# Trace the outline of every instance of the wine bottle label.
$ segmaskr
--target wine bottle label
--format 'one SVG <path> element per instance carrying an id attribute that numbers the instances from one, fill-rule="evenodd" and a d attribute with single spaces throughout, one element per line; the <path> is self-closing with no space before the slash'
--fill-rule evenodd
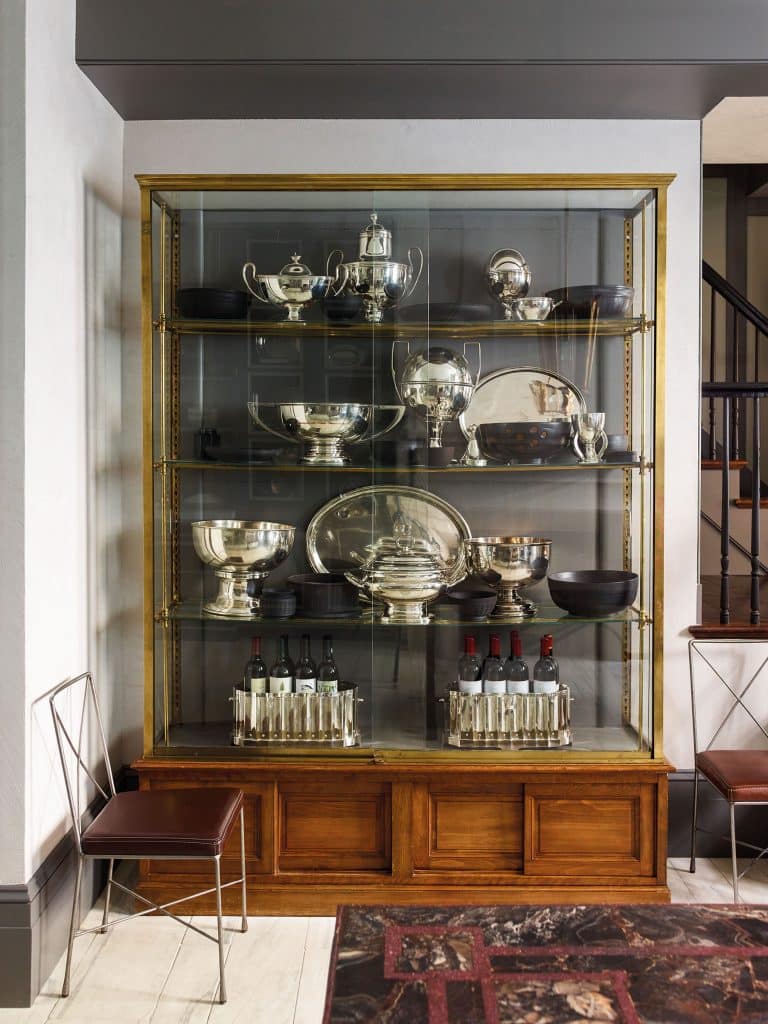
<path id="1" fill-rule="evenodd" d="M 482 685 L 482 692 L 488 694 L 497 695 L 507 693 L 507 680 L 483 680 Z"/>
<path id="2" fill-rule="evenodd" d="M 293 678 L 289 676 L 287 677 L 278 677 L 270 676 L 269 683 L 269 690 L 271 694 L 291 693 L 293 689 Z"/>
<path id="3" fill-rule="evenodd" d="M 265 694 L 267 691 L 267 677 L 252 677 L 246 684 L 246 688 L 250 690 L 251 693 L 258 694 Z"/>
<path id="4" fill-rule="evenodd" d="M 511 694 L 528 694 L 530 691 L 530 685 L 528 680 L 507 680 L 506 684 L 507 692 Z"/>
<path id="5" fill-rule="evenodd" d="M 533 685 L 533 693 L 554 694 L 558 691 L 558 683 L 554 680 L 534 680 Z"/>
<path id="6" fill-rule="evenodd" d="M 463 680 L 459 679 L 458 684 L 459 692 L 467 694 L 478 694 L 482 692 L 482 680 Z"/>
<path id="7" fill-rule="evenodd" d="M 321 680 L 317 682 L 317 692 L 323 694 L 336 694 L 338 691 L 338 682 L 335 680 Z"/>
<path id="8" fill-rule="evenodd" d="M 314 693 L 317 689 L 317 682 L 316 678 L 296 678 L 296 693 Z"/>

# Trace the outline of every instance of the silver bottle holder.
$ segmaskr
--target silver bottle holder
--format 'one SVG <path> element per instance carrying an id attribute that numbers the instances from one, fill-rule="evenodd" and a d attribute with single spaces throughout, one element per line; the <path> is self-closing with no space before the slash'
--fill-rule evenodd
<path id="1" fill-rule="evenodd" d="M 508 749 L 565 747 L 572 743 L 570 707 L 571 701 L 569 686 L 561 683 L 556 693 L 502 694 L 468 694 L 450 689 L 443 700 L 445 711 L 445 742 L 450 746 L 468 748 L 495 748 Z"/>
<path id="2" fill-rule="evenodd" d="M 340 683 L 336 694 L 310 693 L 260 694 L 237 689 L 233 691 L 233 728 L 232 741 L 234 745 L 261 743 L 290 743 L 345 747 L 358 745 L 360 741 L 358 718 L 358 686 L 350 683 Z"/>

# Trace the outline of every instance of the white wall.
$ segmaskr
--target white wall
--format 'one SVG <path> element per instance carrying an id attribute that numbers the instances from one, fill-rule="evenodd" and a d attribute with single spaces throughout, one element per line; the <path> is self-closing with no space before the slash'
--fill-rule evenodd
<path id="1" fill-rule="evenodd" d="M 26 0 L 26 192 L 24 438 L 25 591 L 24 596 L 25 669 L 15 697 L 24 709 L 26 805 L 23 865 L 0 862 L 0 882 L 25 882 L 69 826 L 47 702 L 34 701 L 54 684 L 91 666 L 97 673 L 111 734 L 119 728 L 112 695 L 120 693 L 119 588 L 116 553 L 122 530 L 120 460 L 120 285 L 123 122 L 74 64 L 75 0 Z M 19 377 L 3 386 L 19 389 Z"/>
<path id="2" fill-rule="evenodd" d="M 127 625 L 124 669 L 126 729 L 133 729 L 125 756 L 139 754 L 142 715 L 141 494 L 140 459 L 141 407 L 139 304 L 140 300 L 138 196 L 135 173 L 546 173 L 675 173 L 678 177 L 669 190 L 667 325 L 667 436 L 669 440 L 666 471 L 665 574 L 666 751 L 678 768 L 691 764 L 687 674 L 687 627 L 695 621 L 698 523 L 700 202 L 700 123 L 675 121 L 386 121 L 231 121 L 133 122 L 125 125 L 123 278 L 125 343 L 123 365 L 124 469 L 126 476 L 124 519 L 127 542 L 125 588 L 133 600 Z"/>
<path id="3" fill-rule="evenodd" d="M 0 5 L 0 223 L 3 232 L 0 247 L 0 436 L 6 440 L 0 447 L 0 563 L 0 650 L 2 654 L 2 675 L 0 681 L 0 801 L 0 881 L 21 882 L 24 871 L 24 806 L 25 802 L 24 741 L 24 494 L 24 393 L 21 383 L 24 372 L 25 150 L 24 143 L 25 86 L 24 64 L 25 0 L 5 0 Z"/>

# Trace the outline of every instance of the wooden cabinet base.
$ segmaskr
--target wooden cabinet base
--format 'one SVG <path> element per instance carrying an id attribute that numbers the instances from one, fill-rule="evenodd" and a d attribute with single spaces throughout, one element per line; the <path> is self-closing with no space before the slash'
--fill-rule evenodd
<path id="1" fill-rule="evenodd" d="M 661 902 L 670 900 L 666 884 L 667 764 L 538 764 L 427 766 L 412 764 L 347 763 L 206 762 L 147 757 L 136 763 L 141 788 L 239 787 L 246 798 L 246 852 L 250 914 L 333 914 L 338 903 L 439 904 Z M 212 872 L 204 862 L 150 861 L 141 864 L 140 891 L 155 900 L 173 900 L 204 886 Z M 222 859 L 224 881 L 236 876 L 239 868 L 239 835 L 233 835 Z M 224 891 L 226 913 L 240 912 L 236 888 Z M 211 912 L 213 898 L 180 906 L 184 912 Z"/>

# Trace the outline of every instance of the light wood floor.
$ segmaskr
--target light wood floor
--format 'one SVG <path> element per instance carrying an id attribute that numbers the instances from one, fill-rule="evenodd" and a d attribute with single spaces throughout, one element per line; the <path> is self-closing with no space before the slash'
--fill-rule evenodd
<path id="1" fill-rule="evenodd" d="M 38 1024 L 60 1020 L 73 1024 L 221 1024 L 239 1022 L 250 1024 L 321 1024 L 334 923 L 332 918 L 250 918 L 248 933 L 228 932 L 227 953 L 228 1003 L 223 1006 L 215 1002 L 218 975 L 216 946 L 170 920 L 154 917 L 128 923 L 104 935 L 89 935 L 76 940 L 71 995 L 67 1000 L 57 999 L 64 968 L 63 957 L 31 1010 L 0 1010 L 0 1024 Z M 730 861 L 698 859 L 696 875 L 689 874 L 687 858 L 669 861 L 669 881 L 673 902 L 731 903 Z M 747 903 L 768 903 L 768 864 L 761 863 L 741 883 L 741 898 Z M 214 932 L 215 918 L 193 918 L 201 927 Z M 88 916 L 87 927 L 100 923 L 98 906 Z M 238 918 L 227 918 L 226 923 L 233 928 L 240 927 Z"/>

